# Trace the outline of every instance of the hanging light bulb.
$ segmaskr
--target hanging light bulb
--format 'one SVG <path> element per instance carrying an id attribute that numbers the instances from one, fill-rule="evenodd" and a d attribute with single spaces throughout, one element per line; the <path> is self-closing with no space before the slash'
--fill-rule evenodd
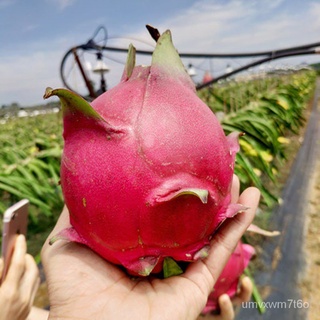
<path id="1" fill-rule="evenodd" d="M 190 77 L 193 77 L 197 75 L 196 71 L 192 64 L 189 64 L 188 67 L 187 71 Z"/>
<path id="2" fill-rule="evenodd" d="M 97 92 L 98 96 L 99 95 L 107 90 L 107 86 L 106 81 L 104 77 L 104 74 L 110 70 L 108 66 L 104 63 L 102 59 L 102 54 L 100 50 L 98 53 L 97 51 L 97 62 L 95 66 L 92 71 L 95 73 L 100 74 L 100 88 Z"/>
<path id="3" fill-rule="evenodd" d="M 97 54 L 97 62 L 95 66 L 92 71 L 95 73 L 102 74 L 103 74 L 109 71 L 110 70 L 108 66 L 103 62 L 102 58 L 102 54 L 103 53 L 99 52 Z"/>
<path id="4" fill-rule="evenodd" d="M 225 73 L 226 72 L 227 73 L 231 73 L 233 70 L 233 68 L 228 64 L 226 67 Z"/>

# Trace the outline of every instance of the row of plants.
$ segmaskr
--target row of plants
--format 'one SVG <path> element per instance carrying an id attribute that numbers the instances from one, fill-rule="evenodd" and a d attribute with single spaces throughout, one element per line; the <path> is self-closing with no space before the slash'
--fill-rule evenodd
<path id="1" fill-rule="evenodd" d="M 63 203 L 63 199 L 59 181 L 60 160 L 63 146 L 61 127 L 62 121 L 60 113 L 50 113 L 32 117 L 12 118 L 1 124 L 0 139 L 0 217 L 7 207 L 23 198 L 27 198 L 30 202 L 29 229 L 30 233 L 34 234 L 52 226 L 61 210 Z"/>
<path id="2" fill-rule="evenodd" d="M 236 159 L 235 173 L 239 176 L 243 188 L 253 185 L 260 189 L 263 202 L 268 208 L 263 208 L 264 214 L 256 215 L 255 222 L 261 227 L 270 228 L 269 223 L 270 214 L 275 203 L 279 200 L 280 188 L 280 181 L 287 176 L 288 157 L 294 157 L 297 148 L 292 149 L 287 146 L 295 142 L 305 123 L 305 116 L 311 96 L 314 92 L 316 76 L 315 72 L 303 72 L 292 75 L 265 78 L 263 82 L 259 79 L 245 83 L 233 81 L 225 85 L 217 86 L 213 89 L 207 88 L 207 92 L 201 93 L 202 97 L 207 97 L 206 101 L 219 117 L 224 130 L 227 134 L 233 131 L 243 132 L 245 134 L 239 140 L 241 148 Z M 254 276 L 257 270 L 265 268 L 261 264 L 260 258 L 250 262 L 244 273 L 251 278 L 253 286 L 252 298 L 257 303 L 259 313 L 266 313 L 260 291 L 255 284 Z M 242 237 L 242 241 L 254 246 L 256 253 L 263 251 L 262 242 L 262 237 L 255 234 L 247 234 Z"/>
<path id="3" fill-rule="evenodd" d="M 290 136 L 298 134 L 305 121 L 304 112 L 314 90 L 316 75 L 314 71 L 305 71 L 296 74 L 270 77 L 243 82 L 232 81 L 213 88 L 209 88 L 200 93 L 200 97 L 205 100 L 212 110 L 217 114 L 226 133 L 237 131 L 245 134 L 240 139 L 241 151 L 237 154 L 235 172 L 239 177 L 243 188 L 253 185 L 261 190 L 264 203 L 271 208 L 278 199 L 274 186 L 278 181 L 279 172 L 286 162 L 287 158 L 286 148 L 290 141 Z"/>
<path id="4" fill-rule="evenodd" d="M 296 134 L 303 123 L 303 111 L 314 90 L 315 78 L 315 72 L 307 71 L 288 76 L 258 79 L 246 82 L 239 82 L 233 81 L 200 91 L 200 96 L 218 116 L 226 133 L 236 131 L 246 133 L 240 140 L 241 150 L 237 156 L 236 171 L 244 188 L 250 185 L 255 185 L 261 190 L 265 203 L 270 206 L 278 199 L 269 186 L 271 182 L 276 183 L 279 167 L 286 158 L 285 145 L 288 141 L 288 132 Z M 23 198 L 28 198 L 31 204 L 30 213 L 30 221 L 34 234 L 45 228 L 52 227 L 60 212 L 63 205 L 63 199 L 59 182 L 60 159 L 63 146 L 62 135 L 62 123 L 61 114 L 54 113 L 33 117 L 15 118 L 1 124 L 0 139 L 0 214 L 11 204 Z"/>

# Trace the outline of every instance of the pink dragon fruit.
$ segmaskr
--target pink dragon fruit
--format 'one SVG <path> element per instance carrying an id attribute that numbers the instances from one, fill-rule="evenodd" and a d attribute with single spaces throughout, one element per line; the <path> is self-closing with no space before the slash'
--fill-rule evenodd
<path id="1" fill-rule="evenodd" d="M 248 244 L 243 244 L 240 240 L 238 244 L 223 270 L 214 286 L 213 290 L 209 296 L 207 303 L 202 313 L 205 314 L 219 309 L 218 298 L 224 293 L 228 294 L 231 298 L 235 296 L 237 292 L 240 277 L 243 273 L 244 270 L 248 265 L 251 259 L 255 253 L 255 248 Z M 278 231 L 269 231 L 261 228 L 256 225 L 252 224 L 248 227 L 247 232 L 252 233 L 259 234 L 268 237 L 274 237 L 279 235 L 281 233 Z M 260 295 L 256 291 L 255 296 Z"/>
<path id="2" fill-rule="evenodd" d="M 172 43 L 170 30 L 160 36 L 153 54 L 151 66 L 135 66 L 135 48 L 130 46 L 126 65 L 121 81 L 117 86 L 100 96 L 91 104 L 68 90 L 47 88 L 44 98 L 56 95 L 61 99 L 64 119 L 64 137 L 65 143 L 61 165 L 61 183 L 65 201 L 70 213 L 71 228 L 64 230 L 51 241 L 62 238 L 83 243 L 112 263 L 123 265 L 130 273 L 144 276 L 161 271 L 164 259 L 170 257 L 177 261 L 193 261 L 206 256 L 211 238 L 217 227 L 227 218 L 244 209 L 241 205 L 230 204 L 230 191 L 234 168 L 235 155 L 238 150 L 238 134 L 234 133 L 226 137 L 217 119 L 207 106 L 197 97 L 194 84 L 188 75 Z"/>
<path id="3" fill-rule="evenodd" d="M 251 258 L 254 255 L 255 251 L 253 247 L 247 244 L 243 244 L 242 242 L 239 242 L 235 250 L 229 259 L 226 265 L 215 284 L 214 288 L 211 294 L 209 295 L 207 303 L 202 313 L 205 314 L 213 311 L 219 309 L 218 303 L 218 299 L 221 295 L 225 293 L 232 297 L 236 294 L 238 287 L 239 279 L 242 274 L 244 270 L 248 265 Z"/>

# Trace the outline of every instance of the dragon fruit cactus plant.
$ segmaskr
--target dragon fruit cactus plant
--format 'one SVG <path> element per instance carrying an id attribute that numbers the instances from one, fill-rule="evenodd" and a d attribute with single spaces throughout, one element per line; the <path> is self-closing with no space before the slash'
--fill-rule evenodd
<path id="1" fill-rule="evenodd" d="M 254 255 L 255 249 L 250 245 L 244 244 L 240 241 L 237 246 L 235 250 L 229 259 L 226 265 L 215 284 L 213 290 L 209 296 L 207 303 L 202 313 L 205 314 L 213 311 L 219 309 L 218 302 L 218 298 L 223 294 L 228 294 L 231 298 L 235 296 L 237 292 L 238 288 L 239 279 L 242 274 L 244 270 L 248 265 L 252 256 Z"/>
<path id="2" fill-rule="evenodd" d="M 126 65 L 120 83 L 93 101 L 91 105 L 79 96 L 65 89 L 47 89 L 44 97 L 58 96 L 62 104 L 64 127 L 63 137 L 65 142 L 61 164 L 61 184 L 66 204 L 69 210 L 71 227 L 54 237 L 51 242 L 63 238 L 85 244 L 108 261 L 122 265 L 132 274 L 144 276 L 161 271 L 166 256 L 178 261 L 194 261 L 207 255 L 210 241 L 217 227 L 228 217 L 232 217 L 238 212 L 244 210 L 243 206 L 230 203 L 230 193 L 236 153 L 239 149 L 237 132 L 226 137 L 213 112 L 197 96 L 194 84 L 188 75 L 178 54 L 173 45 L 170 31 L 165 31 L 158 39 L 152 58 L 151 66 L 135 66 L 135 49 L 130 45 Z"/>

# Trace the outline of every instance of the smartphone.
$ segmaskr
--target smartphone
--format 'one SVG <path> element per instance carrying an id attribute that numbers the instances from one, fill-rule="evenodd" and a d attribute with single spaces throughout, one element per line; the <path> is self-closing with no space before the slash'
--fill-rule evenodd
<path id="1" fill-rule="evenodd" d="M 28 215 L 29 199 L 23 199 L 7 209 L 3 216 L 3 220 L 2 243 L 1 254 L 4 262 L 4 266 L 0 281 L 1 284 L 3 282 L 8 271 L 14 247 L 16 236 L 20 234 L 24 234 L 26 236 L 28 220 Z"/>

